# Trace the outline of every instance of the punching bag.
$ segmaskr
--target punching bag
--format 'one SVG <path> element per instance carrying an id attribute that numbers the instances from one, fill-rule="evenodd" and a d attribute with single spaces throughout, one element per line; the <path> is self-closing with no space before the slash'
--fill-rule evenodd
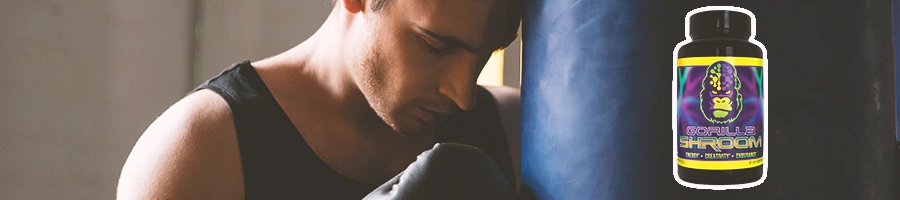
<path id="1" fill-rule="evenodd" d="M 785 1 L 776 0 L 740 1 L 689 0 L 683 1 L 581 0 L 527 0 L 523 19 L 521 159 L 524 196 L 540 199 L 897 199 L 896 130 L 891 14 L 891 0 Z M 753 188 L 721 191 L 691 189 L 678 184 L 673 177 L 672 85 L 673 51 L 676 44 L 684 39 L 684 16 L 692 9 L 711 5 L 725 5 L 741 7 L 752 11 L 757 17 L 757 40 L 766 45 L 769 75 L 768 172 L 764 183 Z"/>
<path id="2" fill-rule="evenodd" d="M 900 0 L 893 0 L 892 11 L 893 9 L 893 36 L 894 58 L 895 80 L 900 79 L 900 58 L 900 39 Z M 900 81 L 895 81 L 895 98 L 900 99 L 900 93 L 896 90 L 900 90 Z M 896 139 L 900 145 L 900 131 L 898 129 Z M 895 102 L 897 106 L 900 107 L 900 100 Z M 897 112 L 897 116 L 900 116 L 900 112 Z M 900 129 L 900 123 L 896 126 Z M 900 148 L 897 149 L 900 151 Z M 900 117 L 897 118 L 900 119 Z"/>
<path id="3" fill-rule="evenodd" d="M 672 49 L 683 37 L 683 12 L 662 10 L 665 5 L 628 0 L 577 1 L 573 0 L 528 0 L 523 14 L 522 95 L 521 147 L 522 177 L 527 188 L 539 199 L 634 199 L 659 198 L 664 196 L 647 193 L 643 188 L 661 186 L 672 188 L 677 185 L 672 175 L 671 106 Z"/>

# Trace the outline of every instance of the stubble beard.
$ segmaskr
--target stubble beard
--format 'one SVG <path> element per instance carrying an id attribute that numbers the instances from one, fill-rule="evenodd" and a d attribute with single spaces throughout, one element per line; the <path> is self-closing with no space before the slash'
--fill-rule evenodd
<path id="1" fill-rule="evenodd" d="M 423 134 L 422 124 L 417 125 L 408 121 L 406 123 L 397 117 L 401 114 L 399 109 L 391 109 L 392 107 L 396 108 L 398 102 L 391 102 L 393 99 L 388 89 L 395 86 L 387 84 L 388 69 L 393 63 L 384 59 L 383 50 L 371 40 L 377 36 L 377 30 L 373 30 L 363 37 L 358 38 L 366 38 L 359 42 L 363 47 L 359 49 L 355 59 L 357 63 L 353 65 L 355 71 L 359 72 L 356 77 L 357 77 L 358 86 L 366 99 L 369 105 L 380 119 L 393 130 L 401 134 L 408 136 L 418 136 Z"/>

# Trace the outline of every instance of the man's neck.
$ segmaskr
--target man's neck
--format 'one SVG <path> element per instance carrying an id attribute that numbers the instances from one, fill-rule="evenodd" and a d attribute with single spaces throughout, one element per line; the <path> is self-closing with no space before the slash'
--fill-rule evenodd
<path id="1" fill-rule="evenodd" d="M 352 129 L 365 130 L 373 130 L 377 129 L 370 123 L 360 123 L 378 119 L 354 80 L 350 68 L 353 63 L 349 62 L 351 58 L 346 49 L 352 48 L 346 39 L 352 37 L 349 24 L 353 22 L 352 17 L 335 9 L 317 32 L 300 44 L 281 54 L 253 63 L 253 66 L 266 70 L 277 71 L 285 80 L 278 84 L 290 91 L 304 93 L 306 97 L 315 102 L 309 102 L 317 107 L 330 109 L 333 115 L 339 116 L 351 126 L 357 126 Z M 314 98 L 309 94 L 315 94 Z"/>
<path id="2" fill-rule="evenodd" d="M 351 72 L 352 63 L 347 61 L 353 59 L 344 49 L 350 49 L 347 39 L 353 37 L 350 25 L 354 16 L 343 15 L 339 12 L 333 12 L 319 30 L 307 40 L 282 54 L 253 63 L 254 66 L 269 73 L 274 95 L 286 101 L 278 101 L 314 150 L 330 165 L 350 177 L 366 182 L 389 178 L 415 159 L 415 155 L 431 146 L 434 136 L 412 138 L 396 132 L 379 117 L 371 107 L 356 83 Z M 383 173 L 385 177 L 366 177 L 368 173 L 378 174 Z"/>

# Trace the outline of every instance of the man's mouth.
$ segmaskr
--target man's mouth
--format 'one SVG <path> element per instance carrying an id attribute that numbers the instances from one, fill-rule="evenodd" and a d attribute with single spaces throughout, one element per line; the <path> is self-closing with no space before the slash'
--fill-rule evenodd
<path id="1" fill-rule="evenodd" d="M 419 107 L 419 109 L 423 111 L 423 115 L 422 117 L 423 121 L 428 122 L 435 122 L 442 121 L 448 117 L 451 113 L 448 111 L 442 111 L 434 109 L 430 109 L 423 107 Z"/>

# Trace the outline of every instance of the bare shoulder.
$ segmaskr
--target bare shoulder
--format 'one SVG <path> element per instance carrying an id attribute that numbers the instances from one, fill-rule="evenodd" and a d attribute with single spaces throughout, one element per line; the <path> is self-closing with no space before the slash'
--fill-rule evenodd
<path id="1" fill-rule="evenodd" d="M 134 146 L 123 167 L 117 187 L 117 199 L 244 199 L 242 171 L 236 133 L 231 113 L 226 101 L 212 91 L 201 90 L 187 96 L 171 106 L 148 127 Z"/>
<path id="2" fill-rule="evenodd" d="M 520 118 L 521 114 L 520 91 L 515 88 L 504 86 L 482 86 L 494 97 L 500 117 L 501 122 L 506 135 L 508 145 L 516 176 L 515 178 L 517 183 L 515 187 L 517 191 L 520 191 L 521 186 L 520 159 Z"/>

